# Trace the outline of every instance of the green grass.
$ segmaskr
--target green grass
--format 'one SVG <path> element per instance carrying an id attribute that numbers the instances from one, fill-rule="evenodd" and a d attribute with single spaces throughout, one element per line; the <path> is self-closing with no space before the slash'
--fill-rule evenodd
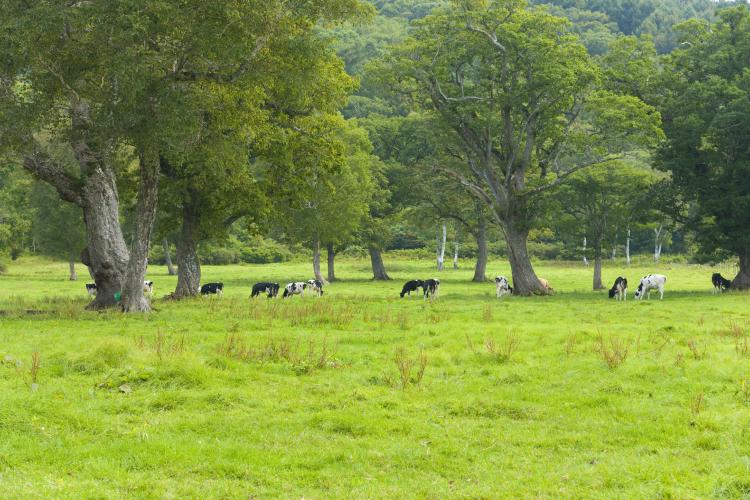
<path id="1" fill-rule="evenodd" d="M 8 497 L 504 497 L 750 497 L 750 366 L 748 294 L 711 295 L 710 268 L 681 265 L 604 269 L 607 284 L 622 273 L 633 283 L 646 272 L 663 272 L 669 277 L 664 301 L 618 303 L 590 290 L 590 270 L 570 265 L 539 263 L 538 270 L 558 291 L 553 297 L 494 299 L 494 284 L 469 284 L 470 264 L 441 273 L 441 296 L 436 302 L 397 298 L 403 280 L 436 275 L 429 262 L 388 262 L 394 282 L 371 283 L 367 261 L 341 262 L 337 272 L 347 280 L 329 286 L 323 298 L 248 299 L 251 284 L 257 280 L 287 281 L 309 277 L 308 263 L 204 268 L 204 281 L 223 280 L 226 297 L 174 303 L 156 300 L 153 315 L 85 312 L 84 281 L 66 282 L 66 264 L 22 258 L 0 280 L 0 490 Z M 151 271 L 158 297 L 170 292 L 176 280 L 159 267 Z M 505 262 L 492 262 L 490 273 L 510 275 Z M 36 351 L 40 361 L 37 369 L 31 359 Z"/>

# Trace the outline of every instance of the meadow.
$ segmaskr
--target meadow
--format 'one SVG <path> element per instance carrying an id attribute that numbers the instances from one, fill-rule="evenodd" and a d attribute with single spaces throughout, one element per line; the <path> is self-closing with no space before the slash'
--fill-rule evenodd
<path id="1" fill-rule="evenodd" d="M 369 261 L 341 261 L 336 268 L 343 281 L 329 285 L 323 298 L 248 299 L 252 283 L 263 280 L 286 281 L 310 278 L 309 263 L 203 267 L 204 281 L 224 281 L 225 297 L 173 302 L 159 299 L 173 289 L 175 281 L 162 267 L 152 267 L 147 277 L 155 282 L 155 312 L 144 315 L 86 312 L 85 278 L 69 283 L 65 263 L 22 257 L 0 277 L 0 489 L 6 497 L 99 497 L 192 498 L 463 497 L 738 498 L 750 496 L 750 296 L 742 293 L 711 295 L 710 267 L 683 265 L 604 266 L 607 284 L 621 273 L 631 281 L 630 299 L 623 304 L 607 298 L 606 292 L 590 292 L 591 270 L 574 264 L 537 263 L 538 272 L 556 287 L 554 296 L 495 298 L 494 284 L 470 284 L 471 264 L 437 274 L 432 263 L 386 259 L 393 282 L 370 282 Z M 669 276 L 664 300 L 633 301 L 634 282 L 646 272 L 661 272 Z M 442 281 L 439 300 L 397 297 L 404 280 L 437 275 Z M 487 273 L 511 275 L 506 262 L 495 261 Z"/>

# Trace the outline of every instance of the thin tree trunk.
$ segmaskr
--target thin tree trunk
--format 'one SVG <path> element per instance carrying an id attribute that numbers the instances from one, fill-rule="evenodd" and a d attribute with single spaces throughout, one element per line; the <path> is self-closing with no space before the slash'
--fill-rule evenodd
<path id="1" fill-rule="evenodd" d="M 459 244 L 457 236 L 456 235 L 456 240 L 454 243 L 453 270 L 458 270 L 459 268 L 458 262 L 459 256 Z"/>
<path id="2" fill-rule="evenodd" d="M 731 288 L 741 290 L 745 290 L 750 289 L 750 250 L 739 256 L 739 270 L 732 283 Z"/>
<path id="3" fill-rule="evenodd" d="M 602 281 L 602 257 L 601 242 L 596 242 L 595 253 L 594 267 L 593 280 L 593 290 L 600 290 L 604 288 Z"/>
<path id="4" fill-rule="evenodd" d="M 612 248 L 611 256 L 611 260 L 614 261 L 616 260 L 617 247 L 615 242 Z"/>
<path id="5" fill-rule="evenodd" d="M 486 221 L 480 220 L 476 235 L 477 245 L 477 259 L 474 274 L 472 281 L 475 282 L 486 282 L 486 270 L 488 258 L 488 249 L 486 232 L 487 230 L 487 226 Z"/>
<path id="6" fill-rule="evenodd" d="M 168 275 L 172 276 L 178 274 L 174 267 L 171 258 L 169 244 L 168 240 L 165 237 L 162 242 L 166 264 L 168 272 Z"/>
<path id="7" fill-rule="evenodd" d="M 321 251 L 320 246 L 320 241 L 316 234 L 313 241 L 313 270 L 315 279 L 322 282 L 326 282 L 323 276 L 321 270 L 320 261 Z"/>
<path id="8" fill-rule="evenodd" d="M 663 229 L 663 225 L 661 223 L 658 228 L 654 228 L 655 239 L 654 262 L 658 264 L 661 252 L 660 237 Z"/>
<path id="9" fill-rule="evenodd" d="M 129 252 L 123 236 L 120 224 L 119 201 L 115 175 L 111 168 L 106 165 L 96 165 L 87 176 L 81 193 L 84 220 L 86 227 L 87 247 L 81 252 L 81 261 L 89 267 L 97 287 L 97 293 L 93 301 L 86 308 L 96 310 L 115 306 L 117 302 L 114 294 L 121 292 L 129 257 Z"/>
<path id="10" fill-rule="evenodd" d="M 512 223 L 508 222 L 503 224 L 507 245 L 512 274 L 514 289 L 514 294 L 520 295 L 545 294 L 549 293 L 541 284 L 533 268 L 527 248 L 528 230 L 520 229 L 516 229 Z"/>
<path id="11" fill-rule="evenodd" d="M 75 252 L 71 251 L 69 254 L 69 280 L 72 281 L 77 281 L 77 275 L 75 267 Z"/>
<path id="12" fill-rule="evenodd" d="M 586 254 L 587 248 L 587 240 L 586 236 L 584 236 L 583 241 L 583 262 L 586 267 L 589 265 Z"/>
<path id="13" fill-rule="evenodd" d="M 334 245 L 331 243 L 327 243 L 327 267 L 328 281 L 332 282 L 336 281 L 334 264 L 335 266 L 335 258 Z"/>
<path id="14" fill-rule="evenodd" d="M 152 151 L 140 153 L 140 173 L 138 198 L 136 205 L 136 215 L 130 252 L 130 257 L 122 293 L 121 307 L 124 312 L 147 312 L 152 309 L 144 294 L 143 283 L 146 274 L 152 227 L 156 216 L 158 188 L 159 160 L 158 155 Z"/>
<path id="15" fill-rule="evenodd" d="M 444 261 L 445 251 L 447 236 L 447 229 L 446 224 L 442 224 L 442 239 L 439 230 L 438 235 L 437 244 L 438 242 L 437 251 L 437 270 L 441 272 L 444 268 Z"/>
<path id="16" fill-rule="evenodd" d="M 631 236 L 631 231 L 629 227 L 627 230 L 626 244 L 625 248 L 626 260 L 627 265 L 631 264 L 630 246 Z"/>
<path id="17" fill-rule="evenodd" d="M 199 219 L 197 192 L 189 188 L 183 199 L 183 213 L 180 236 L 177 242 L 176 251 L 176 256 L 178 268 L 178 280 L 173 297 L 177 299 L 196 296 L 199 294 L 201 275 L 201 267 L 197 252 L 196 237 Z"/>
<path id="18" fill-rule="evenodd" d="M 381 251 L 377 248 L 371 246 L 368 249 L 370 254 L 374 280 L 383 280 L 383 281 L 392 279 L 388 275 L 386 271 L 382 257 Z"/>

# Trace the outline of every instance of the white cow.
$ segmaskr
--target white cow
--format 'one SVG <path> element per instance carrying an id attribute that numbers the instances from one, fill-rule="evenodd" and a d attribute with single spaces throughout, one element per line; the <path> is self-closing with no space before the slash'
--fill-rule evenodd
<path id="1" fill-rule="evenodd" d="M 642 299 L 644 294 L 650 299 L 650 291 L 656 289 L 660 295 L 660 300 L 663 299 L 664 289 L 667 277 L 660 274 L 649 274 L 641 279 L 638 287 L 635 293 L 635 299 L 640 300 Z"/>
<path id="2" fill-rule="evenodd" d="M 501 298 L 503 296 L 507 294 L 512 294 L 513 289 L 510 287 L 509 282 L 507 278 L 503 276 L 498 276 L 495 278 L 496 288 L 496 294 L 497 298 Z"/>

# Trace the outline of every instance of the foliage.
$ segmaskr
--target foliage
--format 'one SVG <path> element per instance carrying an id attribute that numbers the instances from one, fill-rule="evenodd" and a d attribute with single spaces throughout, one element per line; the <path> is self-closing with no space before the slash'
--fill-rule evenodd
<path id="1" fill-rule="evenodd" d="M 669 94 L 664 105 L 664 114 L 669 117 L 665 124 L 668 141 L 660 153 L 659 167 L 670 172 L 678 194 L 694 204 L 689 215 L 689 226 L 693 229 L 704 258 L 721 258 L 734 254 L 750 263 L 750 174 L 750 158 L 747 147 L 747 138 L 750 133 L 750 76 L 746 63 L 750 54 L 750 10 L 745 6 L 720 11 L 718 21 L 713 25 L 698 21 L 691 21 L 678 27 L 683 44 L 669 59 Z"/>

